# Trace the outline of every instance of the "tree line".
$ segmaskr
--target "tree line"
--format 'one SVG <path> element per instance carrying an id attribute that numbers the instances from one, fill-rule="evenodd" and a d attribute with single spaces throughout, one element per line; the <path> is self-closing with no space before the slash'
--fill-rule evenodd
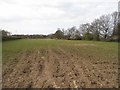
<path id="1" fill-rule="evenodd" d="M 81 24 L 77 29 L 76 26 L 74 26 L 70 28 L 69 27 L 66 31 L 63 27 L 63 29 L 58 28 L 58 30 L 50 37 L 55 38 L 61 39 L 76 40 L 82 40 L 80 39 L 86 40 L 90 40 L 103 41 L 101 40 L 108 41 L 118 41 L 119 39 L 118 35 L 119 36 L 118 32 L 119 28 L 118 25 L 119 27 L 118 18 L 119 14 L 118 12 L 114 12 L 111 14 L 103 15 L 97 19 L 96 18 L 93 22 L 89 23 Z"/>
<path id="2" fill-rule="evenodd" d="M 9 32 L 5 30 L 0 30 L 0 36 L 2 37 L 2 41 L 6 41 L 20 39 L 26 39 L 24 38 L 33 39 L 39 39 L 39 38 L 43 39 L 48 37 L 48 35 L 41 35 L 37 34 L 33 35 L 19 35 L 15 34 L 13 35 Z"/>
<path id="3" fill-rule="evenodd" d="M 5 30 L 0 30 L 0 38 L 2 38 L 2 41 L 6 41 L 11 40 L 21 39 L 22 38 L 12 35 L 11 34 L 11 33 Z"/>
<path id="4" fill-rule="evenodd" d="M 103 15 L 100 17 L 94 20 L 93 22 L 89 23 L 81 24 L 78 28 L 75 26 L 69 28 L 65 30 L 64 28 L 58 28 L 56 32 L 54 34 L 44 35 L 37 34 L 35 35 L 11 35 L 11 33 L 7 31 L 3 30 L 0 30 L 0 33 L 2 33 L 2 40 L 4 41 L 9 40 L 13 40 L 25 38 L 30 38 L 35 39 L 40 38 L 45 39 L 43 38 L 59 39 L 76 40 L 88 40 L 105 41 L 116 41 L 120 40 L 119 37 L 119 32 L 118 32 L 120 28 L 118 17 L 120 16 L 119 12 L 114 12 L 111 14 Z"/>

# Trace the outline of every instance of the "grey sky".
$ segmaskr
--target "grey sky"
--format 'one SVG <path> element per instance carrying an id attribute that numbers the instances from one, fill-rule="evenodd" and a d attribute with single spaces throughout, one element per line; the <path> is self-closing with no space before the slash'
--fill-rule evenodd
<path id="1" fill-rule="evenodd" d="M 57 28 L 64 28 L 66 29 L 73 26 L 77 26 L 78 27 L 81 23 L 85 23 L 90 22 L 102 15 L 105 14 L 111 13 L 118 10 L 118 1 L 120 0 L 0 0 L 0 28 L 3 29 L 7 30 L 14 34 L 46 34 L 53 33 L 55 32 Z"/>

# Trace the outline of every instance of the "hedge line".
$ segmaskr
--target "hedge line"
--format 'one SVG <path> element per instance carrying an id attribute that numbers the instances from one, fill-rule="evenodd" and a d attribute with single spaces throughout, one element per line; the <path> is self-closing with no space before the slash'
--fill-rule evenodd
<path id="1" fill-rule="evenodd" d="M 22 39 L 20 37 L 8 36 L 3 36 L 2 39 L 2 41 L 6 41 L 13 40 Z"/>

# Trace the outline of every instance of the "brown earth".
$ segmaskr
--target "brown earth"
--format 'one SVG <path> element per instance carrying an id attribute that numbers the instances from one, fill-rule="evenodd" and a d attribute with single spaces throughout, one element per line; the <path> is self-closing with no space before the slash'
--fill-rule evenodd
<path id="1" fill-rule="evenodd" d="M 2 62 L 0 65 L 0 90 L 2 89 Z"/>
<path id="2" fill-rule="evenodd" d="M 118 86 L 118 73 L 117 64 L 116 62 L 100 61 L 93 61 L 89 59 L 86 59 L 80 56 L 81 55 L 76 55 L 72 53 L 67 52 L 63 49 L 60 47 L 56 48 L 58 49 L 50 49 L 50 48 L 39 50 L 35 50 L 34 52 L 26 51 L 22 53 L 21 53 L 15 58 L 13 59 L 18 60 L 20 61 L 4 65 L 3 68 L 3 88 L 49 88 L 47 87 L 54 88 L 114 88 L 112 87 L 117 88 Z"/>

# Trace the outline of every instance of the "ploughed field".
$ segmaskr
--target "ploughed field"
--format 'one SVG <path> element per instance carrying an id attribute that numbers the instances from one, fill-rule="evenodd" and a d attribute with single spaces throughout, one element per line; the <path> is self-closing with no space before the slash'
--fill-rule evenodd
<path id="1" fill-rule="evenodd" d="M 118 43 L 114 42 L 108 42 L 86 41 L 77 41 L 65 40 L 37 39 L 25 39 L 21 40 L 18 40 L 3 42 L 3 61 L 2 59 L 3 67 L 3 74 L 2 72 L 3 78 L 3 88 L 56 88 L 117 88 L 118 86 Z"/>

